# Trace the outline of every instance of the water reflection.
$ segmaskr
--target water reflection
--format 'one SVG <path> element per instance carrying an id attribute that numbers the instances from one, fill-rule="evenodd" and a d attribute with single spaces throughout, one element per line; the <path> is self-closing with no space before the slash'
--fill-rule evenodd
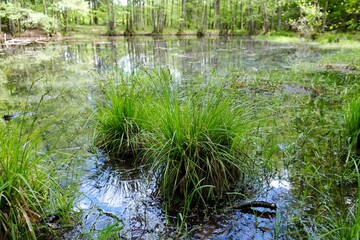
<path id="1" fill-rule="evenodd" d="M 196 76 L 206 79 L 211 79 L 215 72 L 217 76 L 226 75 L 232 72 L 240 73 L 244 70 L 263 71 L 289 67 L 295 61 L 314 59 L 313 52 L 297 46 L 285 45 L 275 45 L 265 42 L 258 42 L 244 38 L 182 38 L 172 37 L 164 39 L 147 37 L 126 39 L 122 38 L 115 38 L 111 39 L 99 37 L 99 39 L 83 41 L 66 41 L 44 45 L 17 46 L 19 48 L 5 49 L 5 54 L 0 55 L 0 65 L 4 66 L 0 71 L 0 101 L 9 101 L 13 98 L 16 102 L 19 95 L 32 94 L 42 95 L 43 88 L 35 92 L 36 86 L 30 82 L 45 79 L 47 89 L 52 88 L 56 96 L 57 90 L 63 88 L 68 88 L 73 92 L 74 86 L 82 91 L 91 86 L 96 87 L 94 81 L 89 73 L 93 71 L 101 72 L 110 70 L 115 68 L 130 72 L 142 67 L 152 68 L 167 67 L 175 79 L 179 81 L 185 81 Z"/>
<path id="2" fill-rule="evenodd" d="M 100 154 L 87 159 L 83 165 L 82 175 L 79 187 L 82 194 L 82 198 L 78 199 L 77 206 L 82 212 L 83 223 L 67 234 L 66 239 L 80 238 L 82 234 L 90 232 L 96 237 L 97 232 L 119 220 L 125 226 L 121 232 L 121 236 L 127 239 L 134 238 L 139 239 L 157 239 L 159 234 L 164 234 L 165 228 L 165 216 L 158 202 L 151 198 L 151 184 L 147 180 L 146 175 L 141 168 L 134 168 L 134 166 L 122 164 L 111 164 L 106 160 L 106 156 Z"/>
<path id="3" fill-rule="evenodd" d="M 160 67 L 166 67 L 179 78 L 185 79 L 191 76 L 199 74 L 204 77 L 210 77 L 211 73 L 215 72 L 219 75 L 224 75 L 233 70 L 241 71 L 246 69 L 261 70 L 281 68 L 289 64 L 297 53 L 297 48 L 292 46 L 275 46 L 265 42 L 257 42 L 249 39 L 237 38 L 218 38 L 196 39 L 196 38 L 184 39 L 175 38 L 163 39 L 145 38 L 125 39 L 113 39 L 108 42 L 93 42 L 88 43 L 66 42 L 67 45 L 63 49 L 64 60 L 70 63 L 79 64 L 89 60 L 85 55 L 91 55 L 91 60 L 94 69 L 98 71 L 119 68 L 124 70 L 130 72 L 139 67 L 147 67 L 151 68 Z"/>
<path id="4" fill-rule="evenodd" d="M 93 237 L 109 225 L 119 220 L 125 227 L 119 232 L 124 239 L 157 239 L 180 238 L 176 231 L 176 215 L 167 215 L 157 200 L 151 197 L 154 181 L 147 179 L 146 171 L 123 163 L 111 164 L 107 161 L 106 156 L 99 154 L 87 159 L 83 165 L 81 182 L 79 188 L 83 196 L 77 201 L 77 206 L 82 212 L 82 223 L 66 235 L 65 239 L 74 239 L 79 238 L 85 233 L 91 233 Z M 186 239 L 282 239 L 283 237 L 274 233 L 284 232 L 286 228 L 288 207 L 291 202 L 289 183 L 286 179 L 286 172 L 284 176 L 272 179 L 271 184 L 265 184 L 252 200 L 274 202 L 278 208 L 276 212 L 268 213 L 266 209 L 256 209 L 258 213 L 264 213 L 256 216 L 252 213 L 247 213 L 228 207 L 213 210 L 211 214 L 189 215 L 187 230 L 191 230 Z"/>

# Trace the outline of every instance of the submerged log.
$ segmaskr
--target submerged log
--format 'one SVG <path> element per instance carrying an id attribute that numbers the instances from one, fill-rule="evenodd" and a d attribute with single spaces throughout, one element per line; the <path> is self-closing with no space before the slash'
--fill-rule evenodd
<path id="1" fill-rule="evenodd" d="M 272 210 L 276 210 L 277 208 L 276 204 L 274 203 L 267 202 L 263 201 L 251 201 L 253 202 L 249 202 L 241 204 L 236 206 L 232 206 L 232 209 L 246 210 L 247 209 L 256 207 L 267 208 Z"/>
<path id="2" fill-rule="evenodd" d="M 7 47 L 16 46 L 24 45 L 27 45 L 32 43 L 36 43 L 41 44 L 48 42 L 49 39 L 48 38 L 41 37 L 34 39 L 35 38 L 18 39 L 14 39 L 6 40 L 2 43 Z"/>
<path id="3" fill-rule="evenodd" d="M 259 217 L 266 218 L 270 219 L 271 218 L 275 217 L 276 213 L 277 212 L 273 212 L 276 211 L 277 207 L 275 203 L 271 203 L 263 201 L 251 201 L 253 202 L 249 202 L 234 206 L 230 207 L 233 209 L 235 209 L 239 210 L 244 213 L 253 214 Z M 260 211 L 252 208 L 266 208 L 275 211 Z"/>

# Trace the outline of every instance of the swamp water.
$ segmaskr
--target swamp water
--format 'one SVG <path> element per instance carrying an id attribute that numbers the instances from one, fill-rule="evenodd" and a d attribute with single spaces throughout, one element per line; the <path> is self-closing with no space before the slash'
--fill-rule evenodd
<path id="1" fill-rule="evenodd" d="M 91 108 L 92 100 L 96 95 L 98 83 L 93 76 L 115 68 L 130 72 L 140 68 L 166 67 L 177 81 L 185 81 L 198 77 L 203 79 L 219 77 L 230 82 L 242 74 L 242 81 L 234 83 L 239 85 L 239 91 L 258 100 L 259 96 L 279 98 L 308 97 L 312 94 L 311 90 L 299 84 L 278 83 L 262 88 L 262 82 L 271 82 L 270 72 L 290 69 L 295 64 L 306 62 L 316 63 L 320 53 L 302 45 L 274 44 L 239 38 L 171 38 L 157 39 L 143 37 L 132 39 L 116 38 L 112 39 L 102 38 L 95 40 L 70 40 L 42 45 L 33 45 L 10 49 L 0 49 L 0 60 L 5 67 L 0 72 L 0 115 L 11 114 L 25 104 L 42 103 L 50 114 L 58 108 L 66 108 L 64 118 L 72 123 L 67 125 L 62 121 L 57 121 L 53 124 L 63 124 L 70 128 L 69 139 L 69 149 L 81 149 L 85 156 L 79 156 L 74 168 L 79 175 L 79 190 L 81 194 L 76 201 L 76 207 L 81 213 L 81 223 L 65 235 L 64 239 L 95 239 L 99 238 L 148 239 L 188 238 L 195 239 L 285 239 L 289 223 L 289 214 L 299 214 L 292 206 L 294 199 L 292 195 L 291 173 L 281 164 L 268 176 L 264 175 L 246 201 L 265 201 L 277 204 L 276 213 L 260 208 L 256 210 L 265 214 L 247 213 L 234 209 L 229 205 L 217 208 L 201 216 L 190 216 L 185 231 L 178 233 L 175 228 L 179 221 L 175 214 L 166 213 L 159 202 L 152 197 L 155 179 L 147 179 L 147 173 L 140 167 L 130 166 L 124 163 L 110 163 L 102 152 L 88 153 L 92 141 L 91 129 L 85 126 L 87 108 Z M 284 142 L 279 141 L 275 146 L 277 152 L 289 148 L 289 143 Z M 247 73 L 264 73 L 260 80 Z M 245 200 L 241 198 L 230 204 L 240 203 Z M 277 109 L 288 108 L 283 105 Z M 248 85 L 243 86 L 245 80 Z"/>

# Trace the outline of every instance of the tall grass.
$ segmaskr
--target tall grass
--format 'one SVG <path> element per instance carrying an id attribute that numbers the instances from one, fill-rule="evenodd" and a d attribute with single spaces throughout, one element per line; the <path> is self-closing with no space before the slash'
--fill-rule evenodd
<path id="1" fill-rule="evenodd" d="M 248 131 L 248 123 L 243 106 L 235 106 L 230 96 L 218 86 L 195 85 L 191 88 L 187 88 L 183 91 L 169 86 L 164 86 L 164 89 L 168 88 L 151 109 L 151 125 L 151 156 L 154 160 L 153 169 L 161 172 L 160 190 L 166 202 L 183 202 L 188 209 L 197 205 L 200 200 L 202 204 L 222 198 L 226 192 L 230 190 L 242 174 L 247 172 L 246 160 L 241 150 L 239 142 L 241 135 Z"/>
<path id="2" fill-rule="evenodd" d="M 41 236 L 47 236 L 53 231 L 47 224 L 46 219 L 48 215 L 55 214 L 60 217 L 67 215 L 71 212 L 71 207 L 66 207 L 64 199 L 68 197 L 65 190 L 63 191 L 53 177 L 56 171 L 52 167 L 46 154 L 40 154 L 41 144 L 41 132 L 24 127 L 24 120 L 20 123 L 17 122 L 5 124 L 0 123 L 0 216 L 0 239 L 35 239 Z M 71 203 L 71 197 L 66 202 Z"/>
<path id="3" fill-rule="evenodd" d="M 97 139 L 98 145 L 115 157 L 145 157 L 146 161 L 153 167 L 151 172 L 159 174 L 159 190 L 164 200 L 168 203 L 173 202 L 182 203 L 189 209 L 200 203 L 205 204 L 223 197 L 239 180 L 243 174 L 248 172 L 247 160 L 242 150 L 242 137 L 249 131 L 249 122 L 244 105 L 234 103 L 232 94 L 222 86 L 213 82 L 200 81 L 180 83 L 173 79 L 169 71 L 162 69 L 153 71 L 144 71 L 128 75 L 115 73 L 105 85 L 104 97 L 96 110 L 95 117 L 98 132 Z"/>
<path id="4" fill-rule="evenodd" d="M 347 128 L 349 139 L 350 137 L 350 143 L 357 153 L 360 153 L 360 98 L 358 97 L 357 97 L 350 101 L 350 102 L 345 114 L 346 130 Z"/>
<path id="5" fill-rule="evenodd" d="M 116 71 L 108 73 L 108 80 L 105 87 L 102 88 L 103 94 L 101 100 L 97 101 L 97 108 L 95 112 L 96 128 L 97 132 L 96 139 L 96 145 L 107 152 L 111 156 L 114 158 L 121 158 L 126 159 L 136 157 L 139 152 L 143 147 L 142 136 L 142 126 L 145 120 L 144 108 L 146 107 L 143 102 L 145 98 L 144 90 L 147 88 L 142 88 L 139 79 L 139 75 L 121 73 Z"/>
<path id="6" fill-rule="evenodd" d="M 340 179 L 340 184 L 352 190 L 355 195 L 354 203 L 350 204 L 346 202 L 350 199 L 344 197 L 342 190 L 336 194 L 338 198 L 337 203 L 331 202 L 331 198 L 327 204 L 322 204 L 318 207 L 322 212 L 314 217 L 303 218 L 301 221 L 304 225 L 306 230 L 307 238 L 316 239 L 360 239 L 360 203 L 359 199 L 360 195 L 360 175 L 358 165 L 358 159 L 351 156 L 351 149 L 350 149 L 347 156 L 347 162 L 349 162 L 346 170 L 345 168 L 342 178 Z M 348 179 L 348 175 L 355 175 L 353 176 L 357 181 L 357 186 L 346 185 L 345 175 Z M 329 192 L 311 185 L 308 188 L 312 188 L 324 196 L 328 197 Z M 306 192 L 304 198 L 309 198 Z M 331 180 L 327 183 L 334 184 Z M 340 186 L 332 186 L 336 188 Z M 320 198 L 316 199 L 320 201 Z"/>

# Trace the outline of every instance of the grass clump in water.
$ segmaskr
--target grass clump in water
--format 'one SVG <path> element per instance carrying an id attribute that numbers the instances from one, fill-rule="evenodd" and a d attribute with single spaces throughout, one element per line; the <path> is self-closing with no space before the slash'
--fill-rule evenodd
<path id="1" fill-rule="evenodd" d="M 55 180 L 53 176 L 54 172 L 48 159 L 47 154 L 40 153 L 41 145 L 41 135 L 39 131 L 26 129 L 26 135 L 23 123 L 14 123 L 3 124 L 0 122 L 0 216 L 0 239 L 35 239 L 43 237 L 47 238 L 55 232 L 47 223 L 47 217 L 51 215 L 55 216 L 62 221 L 63 217 L 69 217 L 72 207 L 71 200 Z"/>
<path id="2" fill-rule="evenodd" d="M 205 204 L 209 201 L 214 201 L 223 197 L 226 192 L 230 190 L 246 170 L 246 162 L 239 143 L 240 136 L 248 130 L 248 122 L 245 116 L 243 107 L 234 105 L 231 98 L 218 86 L 195 86 L 182 91 L 178 89 L 169 87 L 154 106 L 152 120 L 152 138 L 151 153 L 154 160 L 153 169 L 161 172 L 160 187 L 161 194 L 167 203 L 182 202 L 187 209 L 196 206 L 200 203 Z"/>
<path id="3" fill-rule="evenodd" d="M 185 210 L 219 200 L 238 183 L 243 175 L 249 173 L 248 160 L 243 152 L 243 140 L 250 127 L 250 122 L 244 104 L 235 104 L 233 95 L 230 90 L 225 90 L 222 85 L 218 83 L 197 81 L 176 82 L 172 77 L 169 71 L 161 69 L 152 71 L 143 71 L 128 75 L 124 74 L 117 75 L 106 84 L 105 91 L 105 99 L 97 105 L 95 116 L 97 124 L 97 144 L 114 157 L 140 157 L 152 166 L 151 173 L 155 173 L 159 180 L 158 190 L 166 204 L 174 203 L 174 207 L 182 204 Z"/>
<path id="4" fill-rule="evenodd" d="M 350 137 L 350 142 L 351 146 L 355 149 L 358 154 L 360 153 L 360 98 L 356 98 L 351 101 L 347 110 L 345 114 L 346 130 L 347 128 L 349 139 Z"/>
<path id="5" fill-rule="evenodd" d="M 144 108 L 143 103 L 144 97 L 142 89 L 139 84 L 139 77 L 133 73 L 129 75 L 115 71 L 109 75 L 109 81 L 103 89 L 104 99 L 98 102 L 95 114 L 96 126 L 97 133 L 96 140 L 96 145 L 107 152 L 111 157 L 115 158 L 130 159 L 136 157 L 143 146 L 143 142 L 141 141 L 142 131 L 142 125 L 144 121 Z"/>

